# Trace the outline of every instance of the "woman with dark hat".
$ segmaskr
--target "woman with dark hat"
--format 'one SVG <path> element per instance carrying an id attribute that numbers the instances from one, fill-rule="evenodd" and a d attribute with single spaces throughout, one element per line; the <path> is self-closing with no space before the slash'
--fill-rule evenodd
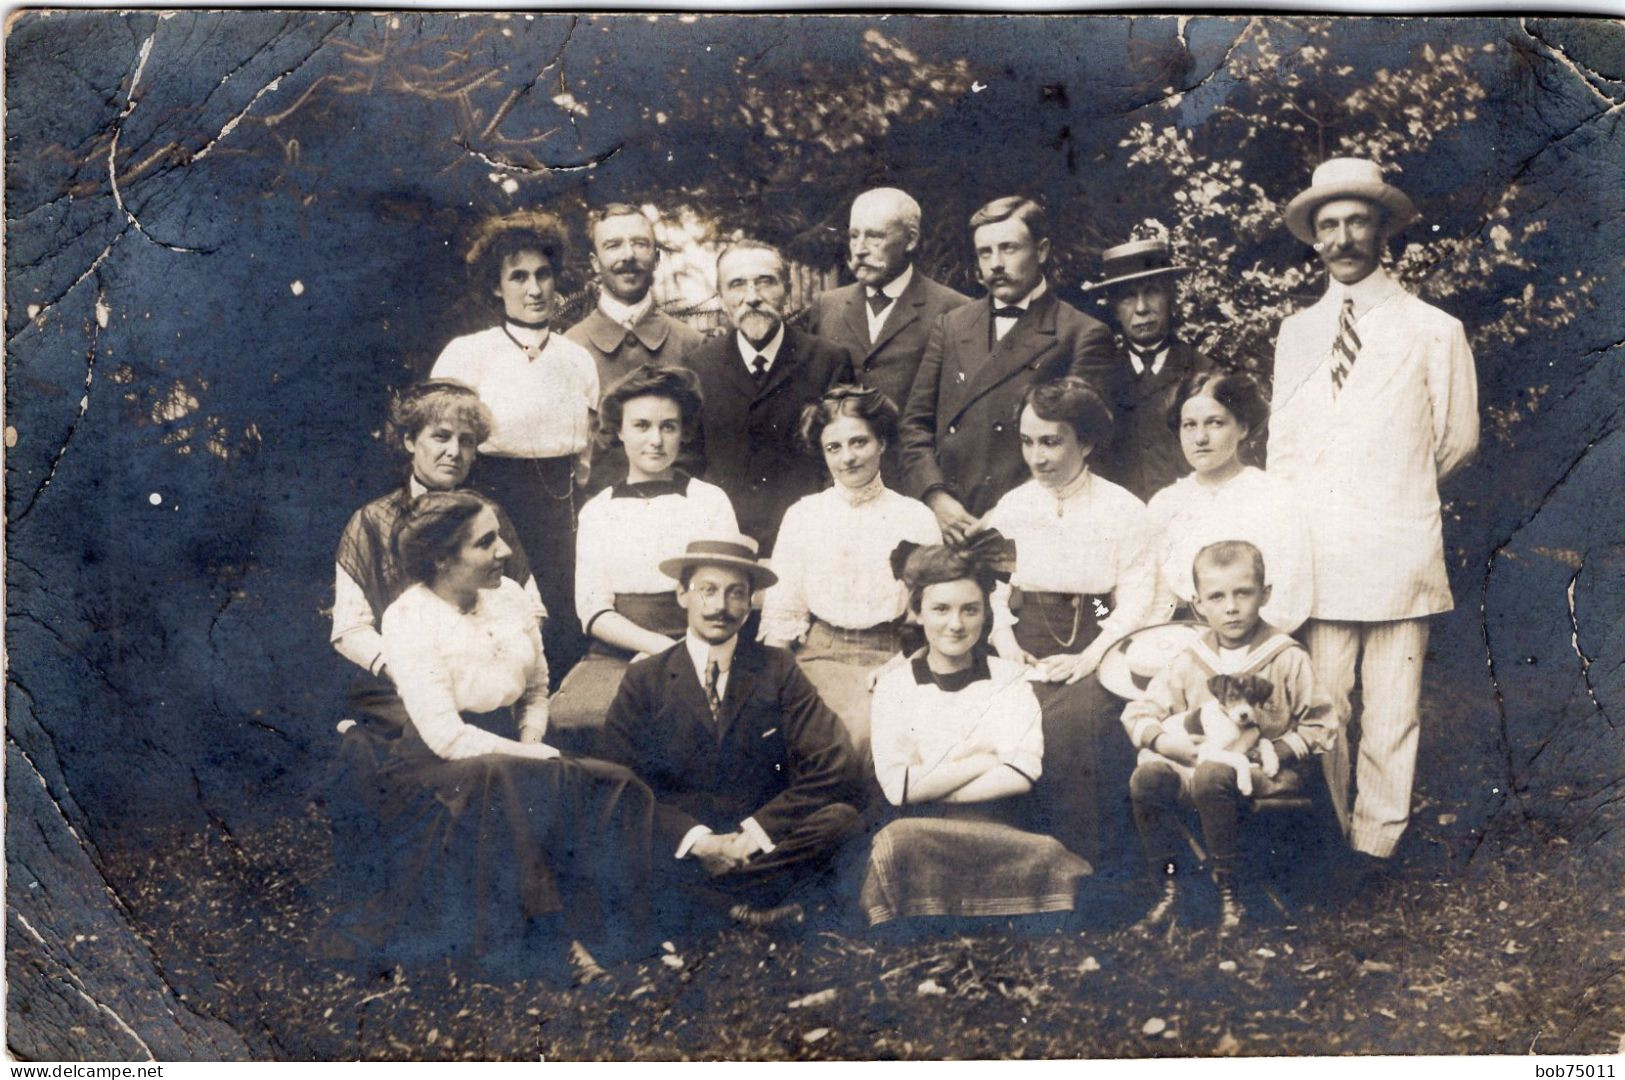
<path id="1" fill-rule="evenodd" d="M 395 527 L 395 545 L 403 575 L 411 582 L 382 617 L 383 652 L 409 720 L 368 781 L 382 834 L 373 859 L 384 881 L 369 902 L 341 914 L 335 925 L 343 939 L 388 962 L 465 961 L 498 978 L 562 971 L 566 958 L 578 982 L 603 976 L 588 948 L 634 951 L 641 946 L 648 892 L 652 795 L 630 772 L 608 763 L 567 757 L 543 742 L 548 722 L 547 673 L 533 603 L 504 572 L 509 553 L 493 504 L 473 492 L 429 492 L 415 499 Z"/>
<path id="2" fill-rule="evenodd" d="M 1126 787 L 1134 756 L 1116 720 L 1122 707 L 1098 682 L 1094 671 L 1111 644 L 1147 623 L 1156 597 L 1149 518 L 1142 503 L 1128 491 L 1094 474 L 1088 464 L 1093 449 L 1112 438 L 1112 415 L 1086 380 L 1069 376 L 1030 387 L 1017 417 L 1021 449 L 1033 478 L 1005 495 L 984 520 L 1016 543 L 1018 558 L 1009 583 L 995 593 L 992 643 L 1001 656 L 1030 666 L 1043 713 L 1049 767 L 1034 795 L 1046 817 L 1046 830 L 1099 868 L 1103 859 L 1114 864 L 1119 844 L 1129 855 L 1133 837 Z"/>
<path id="3" fill-rule="evenodd" d="M 1023 665 L 988 653 L 986 639 L 993 582 L 1013 564 L 1012 546 L 995 532 L 982 532 L 960 546 L 901 544 L 893 557 L 927 645 L 910 663 L 892 668 L 877 681 L 872 712 L 872 752 L 877 780 L 896 815 L 875 837 L 859 901 L 871 925 L 911 916 L 1008 916 L 1073 910 L 1077 880 L 1091 871 L 1088 864 L 1052 837 L 1030 832 L 1030 793 L 1044 771 L 1044 738 L 1038 701 Z"/>
<path id="4" fill-rule="evenodd" d="M 584 348 L 551 331 L 556 282 L 566 255 L 565 235 L 556 217 L 541 211 L 523 211 L 487 220 L 479 227 L 466 257 L 471 286 L 478 297 L 493 297 L 500 310 L 498 325 L 452 340 L 437 358 L 432 376 L 456 379 L 472 387 L 492 412 L 493 427 L 480 447 L 481 458 L 471 482 L 510 513 L 527 553 L 539 562 L 541 597 L 553 615 L 572 611 L 576 483 L 585 480 L 595 410 L 600 391 L 595 360 Z M 582 645 L 579 629 L 571 618 L 550 619 L 544 632 L 550 664 L 561 673 L 579 656 Z"/>
<path id="5" fill-rule="evenodd" d="M 780 525 L 772 562 L 779 581 L 764 597 L 760 637 L 770 645 L 786 647 L 794 643 L 800 667 L 841 721 L 860 761 L 868 759 L 870 684 L 874 671 L 899 653 L 907 593 L 891 572 L 889 556 L 899 542 L 937 543 L 941 536 L 934 514 L 923 503 L 890 490 L 881 479 L 882 454 L 897 440 L 898 409 L 881 391 L 851 385 L 837 385 L 802 411 L 799 434 L 807 453 L 822 460 L 834 484 L 791 505 Z"/>
<path id="6" fill-rule="evenodd" d="M 576 609 L 583 632 L 592 640 L 587 656 L 568 673 L 553 701 L 553 728 L 566 747 L 590 753 L 629 662 L 637 656 L 663 652 L 683 636 L 687 622 L 670 580 L 658 568 L 663 560 L 682 554 L 690 541 L 703 537 L 739 533 L 730 499 L 720 488 L 692 477 L 676 466 L 684 446 L 692 443 L 700 412 L 699 379 L 685 368 L 647 364 L 634 369 L 607 391 L 599 408 L 598 440 L 605 449 L 624 447 L 628 473 L 588 501 L 580 513 L 575 580 Z"/>

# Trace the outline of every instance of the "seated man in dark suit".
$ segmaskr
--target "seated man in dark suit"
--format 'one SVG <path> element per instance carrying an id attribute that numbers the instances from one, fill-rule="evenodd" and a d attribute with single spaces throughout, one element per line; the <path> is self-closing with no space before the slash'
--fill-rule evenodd
<path id="1" fill-rule="evenodd" d="M 756 540 L 764 556 L 770 554 L 783 513 L 799 498 L 819 491 L 828 479 L 823 463 L 806 454 L 798 442 L 799 415 L 805 406 L 820 399 L 832 385 L 853 381 L 847 350 L 785 324 L 783 313 L 789 284 L 784 260 L 775 247 L 744 239 L 724 248 L 717 260 L 718 291 L 735 331 L 708 339 L 688 355 L 683 362 L 700 376 L 703 401 L 697 447 L 705 465 L 701 478 L 724 489 L 734 507 L 741 531 Z"/>
<path id="2" fill-rule="evenodd" d="M 794 887 L 824 874 L 842 843 L 860 830 L 858 769 L 836 716 L 826 707 L 789 652 L 740 638 L 753 590 L 772 586 L 776 576 L 756 562 L 756 544 L 743 537 L 690 542 L 686 555 L 660 563 L 660 571 L 678 580 L 677 597 L 687 612 L 688 628 L 682 643 L 631 664 L 607 715 L 602 756 L 631 768 L 656 793 L 654 862 L 658 875 L 676 888 L 664 890 L 654 905 L 669 922 L 687 920 L 689 904 L 726 911 L 736 921 L 759 926 L 798 916 L 800 905 L 783 903 Z"/>
<path id="3" fill-rule="evenodd" d="M 1207 357 L 1179 338 L 1174 328 L 1175 279 L 1190 268 L 1174 264 L 1167 241 L 1147 238 L 1113 247 L 1102 254 L 1103 280 L 1090 288 L 1105 291 L 1122 338 L 1122 349 L 1111 377 L 1111 385 L 1102 389 L 1116 419 L 1114 443 L 1095 454 L 1092 463 L 1098 474 L 1123 486 L 1143 501 L 1192 471 L 1167 415 L 1184 378 L 1212 367 Z"/>
<path id="4" fill-rule="evenodd" d="M 968 298 L 924 275 L 912 261 L 920 239 L 921 207 L 910 195 L 897 188 L 875 188 L 859 195 L 850 209 L 848 266 L 857 282 L 821 293 L 813 300 L 806 322 L 809 331 L 849 350 L 857 378 L 863 387 L 881 390 L 900 410 L 906 405 L 931 327 L 942 313 L 970 302 Z M 901 488 L 901 454 L 895 444 L 885 448 L 881 467 L 888 487 Z"/>

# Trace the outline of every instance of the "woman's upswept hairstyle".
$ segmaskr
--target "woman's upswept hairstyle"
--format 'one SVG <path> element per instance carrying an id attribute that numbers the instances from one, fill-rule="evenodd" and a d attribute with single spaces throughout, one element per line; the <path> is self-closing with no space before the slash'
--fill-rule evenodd
<path id="1" fill-rule="evenodd" d="M 653 364 L 643 364 L 633 369 L 611 386 L 600 401 L 595 438 L 599 446 L 607 449 L 619 445 L 625 403 L 635 398 L 649 396 L 670 400 L 678 406 L 682 431 L 681 440 L 683 446 L 692 443 L 697 434 L 703 398 L 699 376 L 688 368 Z"/>
<path id="2" fill-rule="evenodd" d="M 1170 406 L 1167 418 L 1168 427 L 1177 434 L 1180 429 L 1183 405 L 1192 397 L 1203 396 L 1210 397 L 1228 410 L 1237 421 L 1248 428 L 1249 437 L 1258 436 L 1269 419 L 1270 403 L 1262 387 L 1254 377 L 1244 372 L 1210 372 L 1190 374 L 1182 381 Z"/>
<path id="3" fill-rule="evenodd" d="M 407 579 L 413 582 L 432 583 L 439 561 L 456 553 L 471 522 L 483 510 L 496 504 L 473 491 L 461 490 L 447 492 L 431 491 L 416 497 L 394 527 L 392 542 L 400 566 Z"/>
<path id="4" fill-rule="evenodd" d="M 822 458 L 821 439 L 823 430 L 842 416 L 857 418 L 867 423 L 874 436 L 888 446 L 895 446 L 898 433 L 899 413 L 897 405 L 881 390 L 849 384 L 838 384 L 831 387 L 819 401 L 810 403 L 802 410 L 798 425 L 799 440 L 804 449 L 815 458 Z"/>
<path id="5" fill-rule="evenodd" d="M 568 244 L 563 226 L 557 217 L 545 211 L 529 210 L 488 218 L 477 227 L 465 259 L 470 286 L 477 296 L 488 298 L 499 283 L 502 265 L 505 259 L 522 252 L 535 252 L 544 258 L 556 279 L 560 275 L 568 257 Z"/>
<path id="6" fill-rule="evenodd" d="M 478 443 L 485 443 L 490 437 L 494 422 L 489 408 L 472 388 L 456 380 L 440 378 L 420 381 L 399 392 L 391 402 L 388 420 L 389 443 L 400 448 L 404 439 L 417 439 L 425 429 L 438 422 L 449 420 L 462 422 L 471 428 Z"/>
<path id="7" fill-rule="evenodd" d="M 1110 410 L 1088 381 L 1078 376 L 1067 375 L 1051 380 L 1034 383 L 1027 388 L 1016 411 L 1014 422 L 1019 425 L 1021 413 L 1029 406 L 1041 420 L 1069 424 L 1080 442 L 1098 449 L 1108 444 L 1114 427 L 1114 419 Z"/>

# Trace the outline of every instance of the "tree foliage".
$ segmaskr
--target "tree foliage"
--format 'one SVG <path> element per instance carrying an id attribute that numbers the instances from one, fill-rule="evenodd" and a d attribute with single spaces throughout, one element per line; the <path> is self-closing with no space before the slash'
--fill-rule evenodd
<path id="1" fill-rule="evenodd" d="M 1167 118 L 1134 122 L 1121 140 L 1137 183 L 1165 197 L 1146 200 L 1160 209 L 1141 228 L 1166 231 L 1178 252 L 1195 268 L 1179 297 L 1183 323 L 1198 344 L 1243 366 L 1266 367 L 1279 321 L 1322 290 L 1325 275 L 1311 251 L 1286 236 L 1281 213 L 1318 163 L 1330 157 L 1357 156 L 1376 160 L 1394 183 L 1416 195 L 1422 218 L 1392 244 L 1390 268 L 1407 287 L 1465 319 L 1476 354 L 1483 358 L 1536 332 L 1550 332 L 1570 324 L 1588 307 L 1597 279 L 1578 267 L 1567 273 L 1537 264 L 1528 250 L 1547 222 L 1524 211 L 1524 190 L 1516 180 L 1480 188 L 1446 185 L 1435 200 L 1423 195 L 1441 188 L 1436 180 L 1421 191 L 1410 180 L 1449 168 L 1449 143 L 1491 137 L 1479 123 L 1487 94 L 1484 66 L 1504 44 L 1421 44 L 1403 65 L 1372 71 L 1355 61 L 1332 19 L 1301 23 L 1254 19 L 1232 46 L 1223 70 L 1232 85 L 1200 123 L 1181 124 L 1184 95 L 1173 94 L 1160 105 Z"/>

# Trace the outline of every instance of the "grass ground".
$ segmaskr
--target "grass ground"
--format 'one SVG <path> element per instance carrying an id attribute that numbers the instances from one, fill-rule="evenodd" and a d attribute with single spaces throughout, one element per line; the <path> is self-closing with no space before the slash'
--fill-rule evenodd
<path id="1" fill-rule="evenodd" d="M 1503 835 L 1475 833 L 1434 809 L 1414 823 L 1403 871 L 1377 893 L 1339 912 L 1293 903 L 1285 914 L 1255 892 L 1256 924 L 1232 944 L 1217 942 L 1201 910 L 1149 943 L 1123 927 L 1131 916 L 1038 925 L 990 921 L 968 932 L 928 928 L 912 938 L 848 925 L 805 925 L 783 935 L 732 929 L 676 944 L 660 958 L 616 969 L 614 990 L 558 991 L 539 982 L 491 983 L 440 969 L 355 973 L 310 958 L 310 934 L 323 915 L 320 885 L 330 855 L 326 822 L 317 811 L 245 834 L 150 838 L 144 856 L 112 860 L 111 876 L 173 985 L 194 1008 L 231 1023 L 262 1056 L 283 1059 L 786 1059 L 1115 1057 L 1314 1054 L 1612 1053 L 1625 1040 L 1625 907 L 1615 866 L 1584 858 L 1536 821 Z"/>

